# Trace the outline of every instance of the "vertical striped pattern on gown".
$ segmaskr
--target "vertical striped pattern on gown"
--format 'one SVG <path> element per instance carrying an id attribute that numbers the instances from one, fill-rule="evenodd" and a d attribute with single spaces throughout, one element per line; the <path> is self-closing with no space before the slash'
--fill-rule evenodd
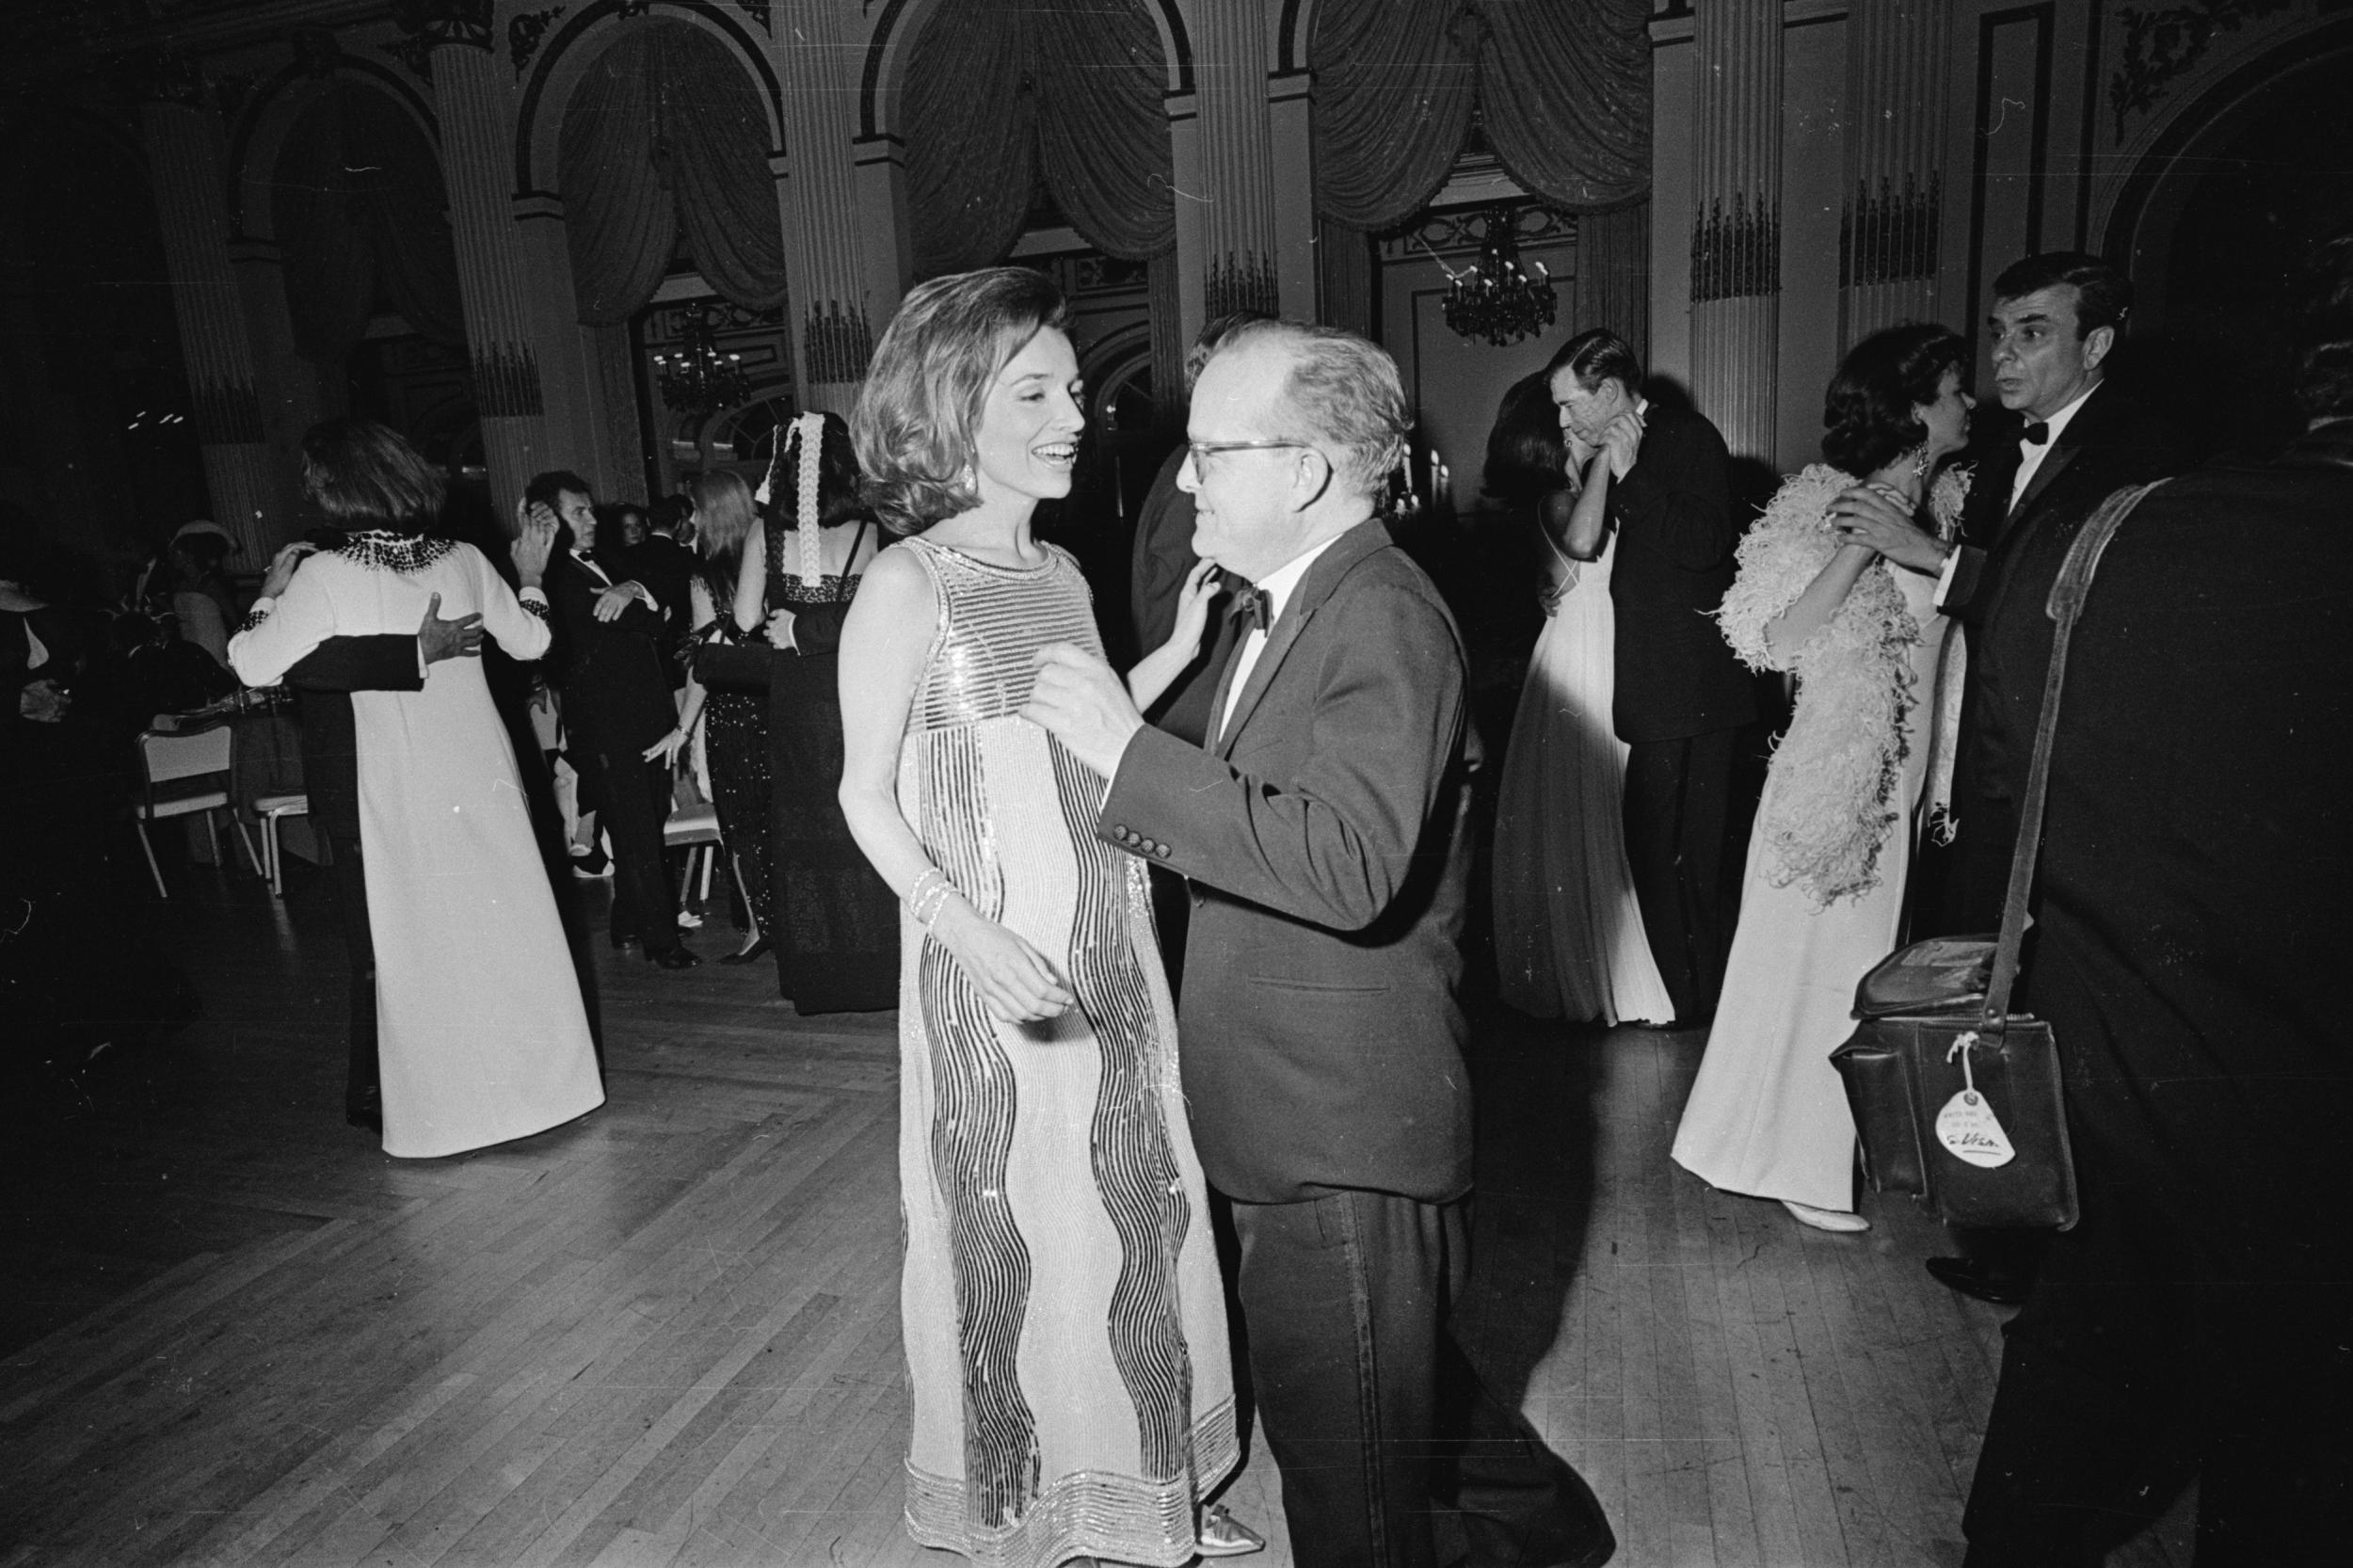
<path id="1" fill-rule="evenodd" d="M 909 920 L 903 925 L 901 1182 L 907 1226 L 903 1307 L 912 1399 L 907 1517 L 911 1536 L 995 1568 L 1046 1568 L 1080 1553 L 1173 1568 L 1193 1556 L 1194 1502 L 1237 1463 L 1229 1357 L 1204 1188 L 1182 1113 L 1173 1017 L 1138 864 L 1094 831 L 1105 783 L 1018 712 L 1030 694 L 1036 650 L 1057 641 L 1100 651 L 1083 579 L 1059 550 L 1038 568 L 1000 568 L 919 539 L 904 543 L 930 575 L 940 617 L 911 707 L 898 776 L 902 809 L 933 859 L 980 912 L 1031 941 L 1067 978 L 1080 1004 L 1062 1017 L 1028 1026 L 995 1021 L 951 956 Z"/>

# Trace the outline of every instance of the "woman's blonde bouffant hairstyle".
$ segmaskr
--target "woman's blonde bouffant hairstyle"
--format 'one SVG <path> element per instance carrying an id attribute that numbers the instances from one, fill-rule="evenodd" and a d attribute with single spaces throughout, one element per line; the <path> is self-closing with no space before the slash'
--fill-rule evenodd
<path id="1" fill-rule="evenodd" d="M 909 293 L 879 342 L 851 418 L 851 431 L 866 498 L 885 528 L 909 536 L 981 504 L 974 473 L 975 434 L 989 391 L 1004 366 L 1043 328 L 1064 329 L 1067 305 L 1059 288 L 1042 274 L 1021 267 L 997 267 L 950 276 L 923 283 Z"/>

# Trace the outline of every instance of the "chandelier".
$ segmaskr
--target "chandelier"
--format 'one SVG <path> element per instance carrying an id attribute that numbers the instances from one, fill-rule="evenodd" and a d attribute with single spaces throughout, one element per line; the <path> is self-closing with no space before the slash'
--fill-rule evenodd
<path id="1" fill-rule="evenodd" d="M 1442 310 L 1448 328 L 1465 339 L 1482 339 L 1498 348 L 1546 329 L 1555 322 L 1557 294 L 1544 263 L 1536 261 L 1532 277 L 1521 267 L 1516 238 L 1516 209 L 1502 206 L 1484 215 L 1484 238 L 1476 263 L 1459 272 L 1446 268 L 1451 282 Z"/>
<path id="2" fill-rule="evenodd" d="M 688 314 L 681 327 L 678 349 L 653 355 L 653 364 L 664 403 L 673 410 L 704 416 L 746 400 L 751 391 L 750 377 L 742 366 L 740 354 L 718 350 L 714 329 L 705 310 L 696 310 Z"/>

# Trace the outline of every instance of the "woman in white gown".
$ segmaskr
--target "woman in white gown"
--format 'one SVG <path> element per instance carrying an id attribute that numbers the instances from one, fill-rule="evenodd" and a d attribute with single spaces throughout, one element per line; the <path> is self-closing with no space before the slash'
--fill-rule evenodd
<path id="1" fill-rule="evenodd" d="M 1536 642 L 1513 727 L 1499 788 L 1493 876 L 1493 906 L 1501 999 L 1536 1018 L 1666 1023 L 1673 1017 L 1673 1004 L 1648 946 L 1623 840 L 1623 800 L 1627 745 L 1616 736 L 1612 719 L 1615 619 L 1609 583 L 1616 536 L 1605 531 L 1609 464 L 1600 450 L 1584 450 L 1563 434 L 1544 372 L 1516 383 L 1504 399 L 1488 444 L 1484 489 L 1509 505 L 1530 512 L 1546 567 L 1546 622 Z M 1572 547 L 1593 551 L 1599 553 L 1579 561 Z"/>
<path id="2" fill-rule="evenodd" d="M 384 1149 L 413 1159 L 453 1154 L 539 1132 L 594 1110 L 604 1098 L 579 987 L 533 831 L 512 749 L 475 659 L 436 662 L 419 692 L 362 691 L 352 694 L 365 890 L 376 975 Z M 349 537 L 344 548 L 309 555 L 277 597 L 260 600 L 228 648 L 234 671 L 250 685 L 271 685 L 328 637 L 412 632 L 434 601 L 445 617 L 478 616 L 507 655 L 529 662 L 544 655 L 551 636 L 537 583 L 553 531 L 527 526 L 515 547 L 521 599 L 471 545 L 424 536 L 440 511 L 445 481 L 397 435 L 372 422 L 344 419 L 317 425 L 303 438 L 305 492 Z"/>
<path id="3" fill-rule="evenodd" d="M 1937 469 L 1965 443 L 1972 399 L 1961 390 L 1967 345 L 1940 326 L 1903 326 L 1874 334 L 1849 352 L 1827 392 L 1822 463 L 1788 479 L 1739 548 L 1737 577 L 1719 615 L 1727 640 L 1752 668 L 1794 671 L 1800 685 L 1791 726 L 1774 755 L 1748 853 L 1740 912 L 1717 1020 L 1672 1149 L 1674 1160 L 1719 1190 L 1781 1200 L 1799 1221 L 1829 1231 L 1868 1228 L 1853 1208 L 1855 1131 L 1831 1052 L 1851 1033 L 1850 1007 L 1858 980 L 1898 944 L 1905 886 L 1929 781 L 1947 786 L 1958 682 L 1940 678 L 1949 627 L 1933 603 L 1935 578 L 1894 564 L 1843 532 L 1829 508 L 1859 477 L 1945 538 L 1956 528 L 1968 475 Z"/>

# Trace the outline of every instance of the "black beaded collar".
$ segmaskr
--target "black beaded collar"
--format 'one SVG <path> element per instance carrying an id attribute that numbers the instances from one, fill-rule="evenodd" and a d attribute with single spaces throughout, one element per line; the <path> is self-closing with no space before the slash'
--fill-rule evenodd
<path id="1" fill-rule="evenodd" d="M 398 573 L 414 572 L 454 552 L 456 543 L 447 539 L 396 533 L 387 530 L 367 530 L 351 533 L 337 552 L 361 565 Z"/>

